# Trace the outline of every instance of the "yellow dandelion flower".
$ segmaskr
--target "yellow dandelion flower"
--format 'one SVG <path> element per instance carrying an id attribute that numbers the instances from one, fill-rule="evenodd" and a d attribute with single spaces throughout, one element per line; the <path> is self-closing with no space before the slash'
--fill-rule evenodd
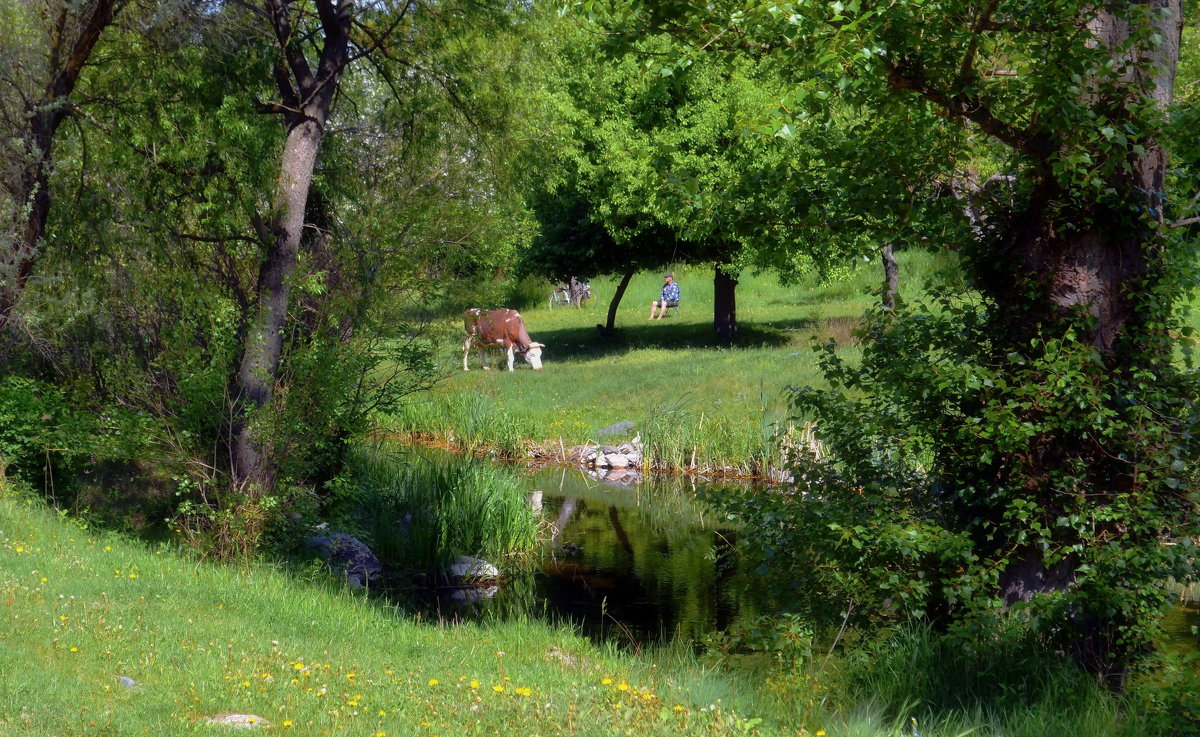
<path id="1" fill-rule="evenodd" d="M 47 577 L 43 577 L 39 580 L 44 583 L 48 581 L 48 579 Z"/>
<path id="2" fill-rule="evenodd" d="M 612 679 L 607 677 L 602 679 L 600 681 L 602 685 L 609 685 L 613 683 Z"/>
<path id="3" fill-rule="evenodd" d="M 378 713 L 379 716 L 386 716 L 387 714 L 388 713 L 384 710 L 379 710 Z"/>
<path id="4" fill-rule="evenodd" d="M 242 682 L 242 686 L 243 686 L 247 687 L 251 685 L 250 681 L 246 680 Z"/>
<path id="5" fill-rule="evenodd" d="M 383 731 L 380 731 L 376 732 L 374 737 L 387 737 L 387 733 Z"/>
<path id="6" fill-rule="evenodd" d="M 111 551 L 113 547 L 106 545 L 104 549 L 106 550 L 104 551 Z"/>
<path id="7" fill-rule="evenodd" d="M 77 652 L 78 650 L 78 648 L 76 647 L 72 647 L 68 650 L 71 652 Z"/>
<path id="8" fill-rule="evenodd" d="M 287 727 L 293 726 L 293 724 L 292 720 L 285 720 L 282 722 L 282 726 Z"/>
<path id="9" fill-rule="evenodd" d="M 435 686 L 439 685 L 440 681 L 439 680 L 435 678 L 431 678 L 428 682 L 429 687 L 430 686 Z"/>
<path id="10" fill-rule="evenodd" d="M 526 696 L 531 696 L 531 689 L 527 687 L 521 687 L 516 689 L 513 691 L 519 695 Z"/>
<path id="11" fill-rule="evenodd" d="M 500 685 L 493 685 L 492 690 L 498 693 L 501 693 L 505 691 L 504 686 Z"/>
<path id="12" fill-rule="evenodd" d="M 480 686 L 480 682 L 476 680 L 471 680 L 469 685 L 471 689 L 476 689 Z"/>
<path id="13" fill-rule="evenodd" d="M 623 691 L 628 691 L 630 687 L 626 682 L 622 681 L 617 687 L 618 690 Z"/>
<path id="14" fill-rule="evenodd" d="M 19 545 L 15 548 L 15 552 L 20 553 L 24 551 L 24 547 Z"/>
<path id="15" fill-rule="evenodd" d="M 685 708 L 681 705 L 677 704 L 672 708 L 677 712 L 682 712 Z"/>
<path id="16" fill-rule="evenodd" d="M 815 733 L 816 737 L 825 737 L 826 733 L 825 730 L 819 730 Z"/>

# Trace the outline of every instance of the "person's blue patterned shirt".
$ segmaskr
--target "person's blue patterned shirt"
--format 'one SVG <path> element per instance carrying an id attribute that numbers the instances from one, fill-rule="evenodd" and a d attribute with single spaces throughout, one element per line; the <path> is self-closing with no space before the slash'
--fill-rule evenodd
<path id="1" fill-rule="evenodd" d="M 678 302 L 680 299 L 680 289 L 678 284 L 673 281 L 666 284 L 664 284 L 661 295 L 661 299 L 666 302 Z"/>

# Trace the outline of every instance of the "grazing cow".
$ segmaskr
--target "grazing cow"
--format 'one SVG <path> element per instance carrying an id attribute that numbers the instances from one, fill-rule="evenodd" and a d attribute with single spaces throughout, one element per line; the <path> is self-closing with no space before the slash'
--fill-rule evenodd
<path id="1" fill-rule="evenodd" d="M 506 309 L 483 310 L 475 308 L 463 312 L 466 337 L 463 347 L 463 370 L 468 371 L 468 355 L 472 349 L 477 349 L 484 369 L 488 371 L 484 350 L 503 350 L 507 352 L 507 369 L 512 372 L 514 363 L 514 354 L 520 354 L 536 371 L 541 369 L 541 351 L 543 344 L 532 342 L 525 328 L 522 316 L 516 310 Z"/>

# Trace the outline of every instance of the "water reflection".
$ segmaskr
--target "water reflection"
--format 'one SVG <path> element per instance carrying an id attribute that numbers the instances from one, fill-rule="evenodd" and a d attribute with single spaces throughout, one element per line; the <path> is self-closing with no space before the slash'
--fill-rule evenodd
<path id="1" fill-rule="evenodd" d="M 737 575 L 734 530 L 721 525 L 697 497 L 697 483 L 684 479 L 645 479 L 633 486 L 603 484 L 577 470 L 557 468 L 522 473 L 530 507 L 549 527 L 548 543 L 535 569 L 507 578 L 500 587 L 486 590 L 456 589 L 441 591 L 436 600 L 428 602 L 434 616 L 451 619 L 533 616 L 572 623 L 588 636 L 612 638 L 634 646 L 679 639 L 700 640 L 708 633 L 725 628 L 735 616 L 750 606 Z"/>

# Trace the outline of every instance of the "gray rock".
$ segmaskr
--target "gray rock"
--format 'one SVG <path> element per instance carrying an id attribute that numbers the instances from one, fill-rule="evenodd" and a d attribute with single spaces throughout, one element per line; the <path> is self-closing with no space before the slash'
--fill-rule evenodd
<path id="1" fill-rule="evenodd" d="M 624 434 L 632 431 L 635 427 L 635 423 L 631 421 L 623 421 L 607 426 L 596 431 L 597 437 L 606 437 Z"/>
<path id="2" fill-rule="evenodd" d="M 451 580 L 460 581 L 470 581 L 493 580 L 499 577 L 500 573 L 497 567 L 487 561 L 469 556 L 460 556 L 446 568 L 446 574 Z"/>
<path id="3" fill-rule="evenodd" d="M 614 453 L 604 456 L 608 466 L 615 469 L 620 469 L 627 468 L 633 465 L 629 458 L 625 455 L 620 453 Z"/>
<path id="4" fill-rule="evenodd" d="M 309 537 L 307 546 L 316 550 L 331 566 L 340 575 L 345 576 L 351 588 L 363 588 L 374 578 L 378 578 L 382 570 L 382 566 L 379 560 L 365 543 L 350 535 L 338 532 Z"/>
<path id="5" fill-rule="evenodd" d="M 139 687 L 137 683 L 133 678 L 123 675 L 119 675 L 117 678 L 120 684 L 124 687 L 131 690 L 135 690 Z"/>

